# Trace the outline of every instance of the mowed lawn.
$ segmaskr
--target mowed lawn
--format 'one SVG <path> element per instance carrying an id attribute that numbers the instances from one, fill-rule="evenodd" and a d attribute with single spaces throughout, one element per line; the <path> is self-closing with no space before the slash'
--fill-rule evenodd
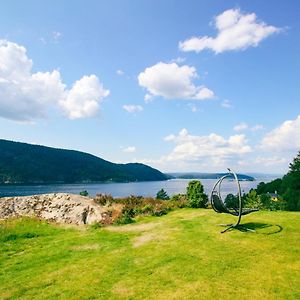
<path id="1" fill-rule="evenodd" d="M 258 212 L 244 217 L 241 222 L 256 230 L 255 233 L 236 230 L 221 234 L 222 228 L 217 224 L 233 221 L 234 217 L 216 213 L 211 210 L 197 209 L 180 209 L 161 217 L 148 217 L 140 219 L 134 224 L 104 228 L 82 227 L 65 227 L 29 219 L 20 219 L 0 222 L 0 299 L 226 299 L 300 299 L 300 212 Z"/>

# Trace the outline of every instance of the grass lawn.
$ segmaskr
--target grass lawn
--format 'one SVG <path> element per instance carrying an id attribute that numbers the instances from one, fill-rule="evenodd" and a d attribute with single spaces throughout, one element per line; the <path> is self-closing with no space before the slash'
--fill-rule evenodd
<path id="1" fill-rule="evenodd" d="M 147 217 L 139 220 L 134 224 L 104 228 L 80 227 L 76 228 L 59 226 L 29 219 L 19 219 L 0 222 L 0 299 L 190 299 L 300 299 L 300 212 L 257 212 L 243 218 L 242 223 L 247 223 L 248 227 L 255 228 L 256 233 L 234 230 L 220 235 L 221 228 L 216 224 L 234 221 L 234 217 L 222 214 L 217 214 L 211 210 L 193 209 L 180 209 L 161 217 Z"/>

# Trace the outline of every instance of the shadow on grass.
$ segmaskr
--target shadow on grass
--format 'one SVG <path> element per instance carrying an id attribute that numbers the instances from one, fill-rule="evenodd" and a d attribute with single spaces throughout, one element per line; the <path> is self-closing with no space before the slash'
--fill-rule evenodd
<path id="1" fill-rule="evenodd" d="M 277 224 L 275 225 L 263 223 L 253 222 L 249 222 L 251 223 L 245 223 L 240 225 L 235 228 L 236 229 L 242 232 L 253 232 L 257 234 L 261 234 L 268 235 L 280 233 L 283 229 L 283 227 L 282 226 Z"/>

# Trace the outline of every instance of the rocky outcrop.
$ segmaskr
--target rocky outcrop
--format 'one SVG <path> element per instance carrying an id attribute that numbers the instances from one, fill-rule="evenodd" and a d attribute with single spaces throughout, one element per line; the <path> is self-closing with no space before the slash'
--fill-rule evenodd
<path id="1" fill-rule="evenodd" d="M 0 198 L 0 219 L 6 219 L 12 217 L 19 217 L 24 216 L 31 217 L 35 217 L 59 223 L 74 224 L 91 224 L 97 222 L 101 222 L 106 213 L 103 207 L 95 203 L 92 199 L 78 195 L 61 193 L 55 194 L 48 194 L 28 196 L 18 197 L 12 197 Z"/>

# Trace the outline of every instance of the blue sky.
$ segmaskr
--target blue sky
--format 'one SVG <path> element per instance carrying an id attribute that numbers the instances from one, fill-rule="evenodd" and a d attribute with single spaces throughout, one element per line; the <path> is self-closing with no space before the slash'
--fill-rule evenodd
<path id="1" fill-rule="evenodd" d="M 299 97 L 300 41 L 299 2 L 290 0 L 267 1 L 122 1 L 6 1 L 1 4 L 0 17 L 0 138 L 84 151 L 114 162 L 144 162 L 163 171 L 223 171 L 230 167 L 241 172 L 253 172 L 282 173 L 286 171 L 289 163 L 300 149 L 300 101 Z"/>

